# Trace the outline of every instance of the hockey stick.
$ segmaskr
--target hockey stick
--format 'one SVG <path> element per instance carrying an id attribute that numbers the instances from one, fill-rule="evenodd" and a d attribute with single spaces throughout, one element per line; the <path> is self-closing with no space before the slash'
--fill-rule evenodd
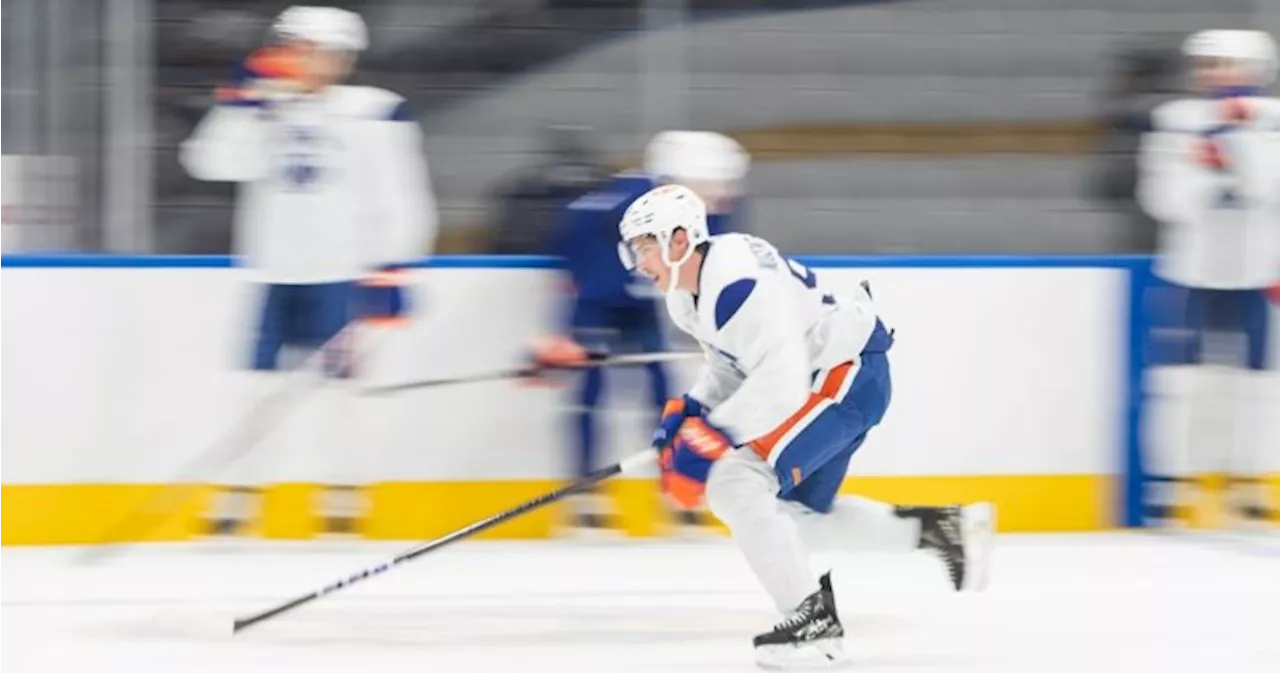
<path id="1" fill-rule="evenodd" d="M 587 361 L 580 364 L 557 365 L 553 367 L 532 366 L 521 368 L 457 377 L 424 380 L 369 388 L 363 392 L 367 395 L 384 395 L 425 388 L 534 376 L 543 371 L 558 369 L 586 369 L 598 367 L 627 366 L 676 361 L 703 357 L 702 352 L 688 351 L 676 351 L 672 352 L 646 353 L 614 356 L 598 353 L 589 353 Z"/>
<path id="2" fill-rule="evenodd" d="M 325 383 L 324 375 L 315 375 L 312 369 L 323 361 L 328 351 L 353 333 L 359 321 L 353 321 L 311 353 L 300 363 L 285 374 L 286 381 L 260 401 L 244 416 L 227 430 L 154 493 L 133 507 L 102 535 L 99 542 L 91 546 L 75 559 L 80 563 L 91 563 L 103 560 L 122 546 L 110 543 L 115 540 L 132 540 L 156 527 L 199 488 L 209 476 L 247 455 L 277 424 L 284 414 Z"/>
<path id="3" fill-rule="evenodd" d="M 657 458 L 656 450 L 648 449 L 611 466 L 593 472 L 568 485 L 508 510 L 494 515 L 430 542 L 417 546 L 386 561 L 334 582 L 322 588 L 269 609 L 234 621 L 232 631 L 236 633 L 381 573 L 432 551 L 559 500 L 569 495 L 586 490 L 598 483 L 617 475 L 632 472 L 647 465 Z"/>

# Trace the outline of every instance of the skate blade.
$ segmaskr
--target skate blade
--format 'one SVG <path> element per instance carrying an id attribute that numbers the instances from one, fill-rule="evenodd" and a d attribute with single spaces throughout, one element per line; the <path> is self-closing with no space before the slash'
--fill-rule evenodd
<path id="1" fill-rule="evenodd" d="M 962 589 L 972 591 L 984 591 L 989 583 L 991 568 L 991 558 L 995 541 L 996 511 L 992 503 L 980 502 L 961 508 L 963 535 L 966 562 L 965 567 L 965 575 Z"/>
<path id="2" fill-rule="evenodd" d="M 843 651 L 841 639 L 831 638 L 794 645 L 765 645 L 754 648 L 756 663 L 760 668 L 768 670 L 804 670 L 836 668 L 845 666 L 850 662 Z"/>

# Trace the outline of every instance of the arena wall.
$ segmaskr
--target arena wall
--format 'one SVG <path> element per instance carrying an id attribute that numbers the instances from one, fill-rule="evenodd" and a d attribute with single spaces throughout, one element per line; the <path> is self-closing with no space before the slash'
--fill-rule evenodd
<path id="1" fill-rule="evenodd" d="M 1116 258 L 809 258 L 823 280 L 839 289 L 868 279 L 886 320 L 897 332 L 892 355 L 894 398 L 887 418 L 852 462 L 846 490 L 898 502 L 927 503 L 989 499 L 1001 506 L 1001 529 L 1013 531 L 1095 530 L 1119 525 L 1133 486 L 1126 477 L 1132 434 L 1131 260 Z M 256 299 L 243 271 L 221 258 L 6 257 L 4 262 L 3 347 L 3 544 L 94 543 L 126 512 L 151 497 L 246 413 L 246 379 L 232 366 L 246 362 Z M 497 381 L 427 389 L 363 401 L 358 413 L 376 429 L 345 457 L 331 458 L 321 446 L 291 455 L 269 442 L 254 450 L 269 484 L 261 534 L 277 538 L 309 538 L 318 530 L 309 501 L 337 463 L 351 466 L 338 478 L 368 485 L 373 507 L 362 534 L 379 540 L 437 536 L 555 487 L 570 471 L 569 393 Z M 418 318 L 402 329 L 364 336 L 375 348 L 366 380 L 378 384 L 488 372 L 520 365 L 529 339 L 553 329 L 559 282 L 549 260 L 533 258 L 439 258 L 413 272 Z M 606 442 L 617 459 L 646 447 L 651 420 L 642 376 L 622 370 L 610 378 Z M 195 534 L 200 508 L 221 474 L 204 474 L 181 493 L 162 523 L 119 536 L 155 540 L 185 539 Z M 652 479 L 632 479 L 611 485 L 626 532 L 637 537 L 662 533 L 663 519 Z M 557 511 L 553 506 L 492 530 L 489 537 L 539 537 L 551 534 Z M 693 362 L 676 367 L 681 387 L 697 373 Z"/>

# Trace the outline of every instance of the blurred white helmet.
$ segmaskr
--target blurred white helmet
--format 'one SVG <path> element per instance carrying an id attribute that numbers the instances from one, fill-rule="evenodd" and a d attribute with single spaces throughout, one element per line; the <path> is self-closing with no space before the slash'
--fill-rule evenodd
<path id="1" fill-rule="evenodd" d="M 743 147 L 733 139 L 719 133 L 700 131 L 665 131 L 652 138 L 645 150 L 645 171 L 655 176 L 680 181 L 703 181 L 721 183 L 735 182 L 744 178 L 750 166 L 750 157 Z"/>
<path id="2" fill-rule="evenodd" d="M 625 269 L 634 270 L 638 263 L 632 243 L 643 236 L 652 236 L 656 238 L 664 262 L 671 270 L 667 291 L 674 289 L 678 270 L 692 255 L 696 246 L 710 239 L 707 223 L 706 207 L 702 200 L 690 189 L 681 185 L 671 184 L 654 188 L 632 203 L 625 212 L 619 224 L 621 239 L 619 254 Z M 676 231 L 681 229 L 685 230 L 689 245 L 679 260 L 670 259 L 670 244 Z"/>
<path id="3" fill-rule="evenodd" d="M 291 6 L 278 16 L 272 29 L 283 38 L 305 40 L 313 42 L 327 49 L 357 52 L 367 49 L 367 30 L 365 24 L 359 15 L 354 12 L 333 7 Z"/>
<path id="4" fill-rule="evenodd" d="M 1193 34 L 1187 38 L 1183 45 L 1183 54 L 1192 58 L 1220 58 L 1239 61 L 1248 69 L 1259 85 L 1266 85 L 1275 79 L 1277 63 L 1277 51 L 1275 42 L 1268 33 L 1254 30 L 1205 30 Z"/>

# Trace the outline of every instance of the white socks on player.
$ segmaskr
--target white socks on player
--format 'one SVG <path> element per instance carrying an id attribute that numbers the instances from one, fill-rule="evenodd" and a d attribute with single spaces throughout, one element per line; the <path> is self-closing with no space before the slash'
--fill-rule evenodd
<path id="1" fill-rule="evenodd" d="M 735 450 L 716 462 L 709 475 L 706 494 L 709 507 L 731 530 L 748 563 L 775 602 L 780 612 L 790 611 L 817 589 L 817 582 L 808 561 L 806 545 L 822 550 L 878 550 L 910 552 L 918 547 L 920 532 L 919 520 L 896 517 L 890 505 L 855 496 L 840 497 L 829 514 L 820 514 L 798 503 L 777 500 L 779 481 L 770 466 L 748 450 Z"/>
<path id="2" fill-rule="evenodd" d="M 1149 474 L 1178 479 L 1183 483 L 1153 483 L 1147 485 L 1146 502 L 1170 507 L 1181 506 L 1197 509 L 1209 503 L 1196 481 L 1205 474 L 1223 473 L 1230 480 L 1228 498 L 1237 508 L 1233 515 L 1243 506 L 1274 507 L 1276 503 L 1268 503 L 1264 479 L 1270 468 L 1280 463 L 1276 448 L 1266 441 L 1271 432 L 1266 425 L 1274 421 L 1274 410 L 1280 407 L 1280 383 L 1273 372 L 1260 372 L 1214 365 L 1154 367 L 1145 382 L 1152 398 L 1144 434 L 1146 470 Z"/>
<path id="3" fill-rule="evenodd" d="M 206 519 L 211 523 L 216 520 L 241 526 L 257 518 L 261 511 L 262 487 L 268 478 L 270 447 L 275 432 L 267 432 L 253 447 L 244 447 L 241 457 L 228 465 L 214 478 L 221 486 L 213 495 L 205 513 Z M 239 407 L 233 407 L 235 412 L 227 416 L 227 425 L 213 431 L 220 437 L 231 431 L 241 432 L 241 438 L 250 433 L 238 428 L 280 384 L 280 375 L 275 372 L 248 370 L 237 375 L 240 386 L 236 396 Z"/>
<path id="4" fill-rule="evenodd" d="M 780 502 L 781 507 L 795 520 L 805 542 L 820 551 L 913 551 L 918 547 L 920 536 L 920 521 L 916 518 L 903 518 L 895 515 L 891 505 L 857 496 L 842 496 L 837 498 L 831 512 L 822 514 L 796 502 Z"/>
<path id="5" fill-rule="evenodd" d="M 781 507 L 776 495 L 780 486 L 771 468 L 749 450 L 733 450 L 713 464 L 707 481 L 706 500 L 711 511 L 729 527 L 747 562 L 772 598 L 780 612 L 785 613 L 793 609 L 818 588 L 817 580 L 812 571 L 795 521 Z"/>

